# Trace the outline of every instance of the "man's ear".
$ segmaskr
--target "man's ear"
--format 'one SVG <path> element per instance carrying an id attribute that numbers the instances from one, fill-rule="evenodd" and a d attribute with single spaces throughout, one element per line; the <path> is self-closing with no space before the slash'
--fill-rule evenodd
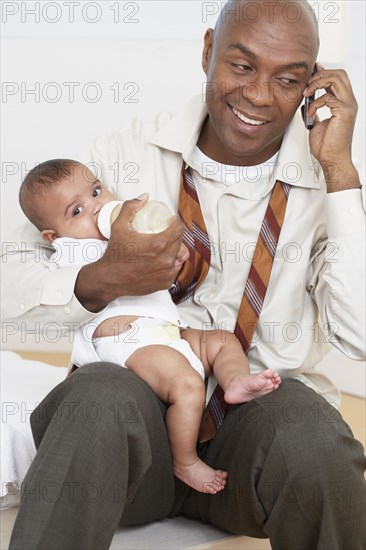
<path id="1" fill-rule="evenodd" d="M 52 242 L 57 238 L 57 235 L 55 231 L 50 229 L 47 229 L 42 231 L 42 235 L 43 239 L 47 241 Z"/>
<path id="2" fill-rule="evenodd" d="M 213 43 L 213 35 L 214 31 L 210 27 L 206 32 L 204 36 L 204 47 L 202 57 L 202 67 L 205 73 L 207 74 L 208 67 L 212 53 Z"/>

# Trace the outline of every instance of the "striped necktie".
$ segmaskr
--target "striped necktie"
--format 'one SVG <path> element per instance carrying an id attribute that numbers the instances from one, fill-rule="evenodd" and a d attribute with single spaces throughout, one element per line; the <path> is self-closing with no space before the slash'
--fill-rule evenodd
<path id="1" fill-rule="evenodd" d="M 288 184 L 276 180 L 260 231 L 244 291 L 239 309 L 234 332 L 241 344 L 245 354 L 247 354 L 252 340 L 263 305 L 267 289 L 286 209 L 290 188 Z M 185 263 L 171 292 L 175 303 L 179 303 L 187 299 L 195 292 L 205 279 L 209 270 L 211 257 L 210 244 L 197 193 L 193 179 L 183 161 L 178 206 L 178 213 L 184 225 L 183 241 L 186 245 L 190 254 L 189 258 Z M 212 439 L 223 420 L 227 406 L 222 388 L 217 385 L 203 414 L 199 435 L 199 441 L 203 442 Z"/>

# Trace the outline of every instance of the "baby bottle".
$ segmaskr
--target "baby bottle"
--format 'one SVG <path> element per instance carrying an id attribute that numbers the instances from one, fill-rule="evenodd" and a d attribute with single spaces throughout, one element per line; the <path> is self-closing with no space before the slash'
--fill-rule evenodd
<path id="1" fill-rule="evenodd" d="M 162 202 L 153 200 L 147 202 L 143 208 L 137 212 L 132 223 L 133 228 L 140 233 L 159 233 L 168 227 L 171 221 L 172 215 L 167 205 Z M 98 227 L 103 236 L 109 239 L 111 231 L 111 226 L 117 217 L 121 209 L 123 202 L 119 201 L 111 201 L 103 206 L 100 211 L 98 217 Z"/>

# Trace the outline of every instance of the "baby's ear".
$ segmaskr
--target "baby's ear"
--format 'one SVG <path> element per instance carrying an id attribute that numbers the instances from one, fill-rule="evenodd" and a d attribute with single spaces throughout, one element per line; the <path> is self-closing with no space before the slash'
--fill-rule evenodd
<path id="1" fill-rule="evenodd" d="M 57 238 L 57 235 L 55 231 L 50 229 L 47 229 L 42 231 L 42 235 L 43 239 L 47 241 L 52 242 Z"/>

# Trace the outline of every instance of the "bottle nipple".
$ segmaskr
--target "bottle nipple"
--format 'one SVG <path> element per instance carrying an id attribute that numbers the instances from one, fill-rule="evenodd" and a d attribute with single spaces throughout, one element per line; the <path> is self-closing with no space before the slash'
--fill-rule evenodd
<path id="1" fill-rule="evenodd" d="M 121 209 L 123 202 L 121 201 L 112 201 L 105 204 L 101 209 L 98 216 L 97 224 L 100 231 L 102 235 L 108 239 L 110 238 L 111 228 L 112 223 L 114 222 L 118 215 Z"/>

